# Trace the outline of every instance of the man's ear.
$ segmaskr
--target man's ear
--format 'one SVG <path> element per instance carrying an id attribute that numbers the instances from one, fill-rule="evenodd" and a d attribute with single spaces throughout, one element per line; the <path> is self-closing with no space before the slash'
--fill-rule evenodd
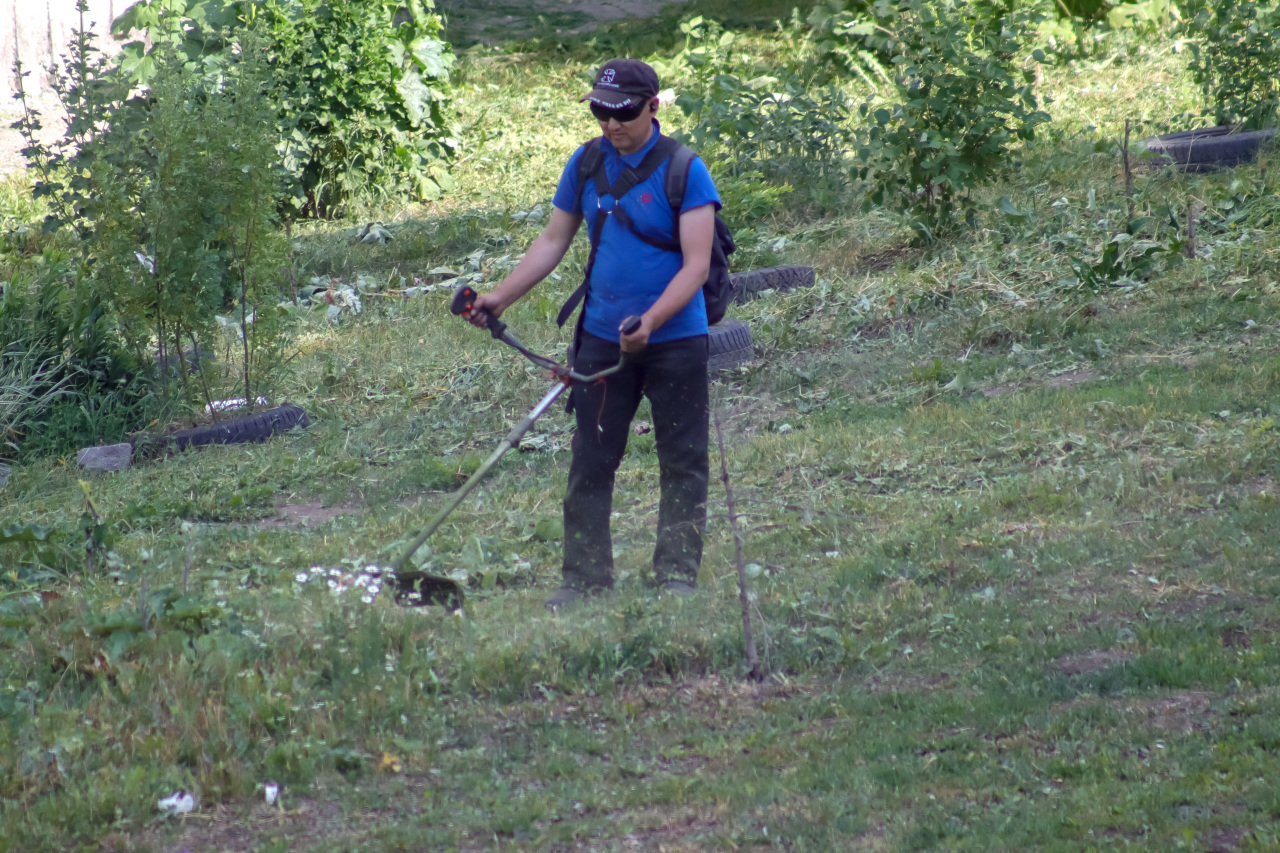
<path id="1" fill-rule="evenodd" d="M 659 100 L 656 96 L 650 101 L 649 108 L 650 113 L 656 113 L 658 109 L 659 105 Z"/>

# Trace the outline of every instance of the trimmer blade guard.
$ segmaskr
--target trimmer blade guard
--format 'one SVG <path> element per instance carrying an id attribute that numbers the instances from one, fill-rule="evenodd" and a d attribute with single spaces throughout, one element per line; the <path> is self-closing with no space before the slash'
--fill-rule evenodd
<path id="1" fill-rule="evenodd" d="M 461 586 L 453 579 L 414 571 L 394 574 L 395 583 L 394 600 L 396 604 L 406 607 L 422 607 L 432 605 L 440 605 L 452 610 L 462 609 L 464 600 L 464 594 Z"/>

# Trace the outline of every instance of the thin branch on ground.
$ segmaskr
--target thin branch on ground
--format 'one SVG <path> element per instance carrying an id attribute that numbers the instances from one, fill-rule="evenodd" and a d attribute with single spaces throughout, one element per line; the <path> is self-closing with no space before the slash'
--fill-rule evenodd
<path id="1" fill-rule="evenodd" d="M 721 479 L 725 489 L 727 510 L 734 541 L 740 604 L 742 612 L 744 647 L 748 669 L 747 677 L 754 681 L 761 681 L 764 675 L 757 652 L 752 629 L 750 613 L 750 604 L 743 552 L 743 539 L 737 523 L 738 517 L 730 479 L 727 468 L 727 461 L 718 405 L 714 410 L 714 416 L 720 459 Z"/>

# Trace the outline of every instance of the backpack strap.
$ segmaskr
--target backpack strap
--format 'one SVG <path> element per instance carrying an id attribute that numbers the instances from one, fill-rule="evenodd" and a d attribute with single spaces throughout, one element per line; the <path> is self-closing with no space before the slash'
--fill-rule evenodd
<path id="1" fill-rule="evenodd" d="M 680 234 L 679 223 L 686 191 L 691 164 L 696 155 L 688 146 L 681 145 L 671 158 L 671 162 L 666 175 L 665 186 L 665 192 L 673 212 L 673 238 L 678 243 Z"/>

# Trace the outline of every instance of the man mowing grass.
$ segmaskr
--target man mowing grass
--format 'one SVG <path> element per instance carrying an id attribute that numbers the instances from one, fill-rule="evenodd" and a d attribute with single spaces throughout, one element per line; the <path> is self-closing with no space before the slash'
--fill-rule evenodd
<path id="1" fill-rule="evenodd" d="M 563 586 L 545 602 L 551 610 L 613 587 L 610 518 L 614 480 L 642 394 L 650 400 L 660 471 L 660 504 L 654 571 L 660 591 L 683 598 L 693 594 L 702 552 L 708 478 L 708 322 L 701 289 L 708 276 L 719 195 L 702 160 L 679 158 L 678 177 L 685 177 L 683 202 L 673 211 L 668 173 L 681 146 L 660 133 L 657 73 L 638 59 L 613 59 L 600 68 L 591 91 L 585 97 L 603 135 L 579 148 L 567 163 L 554 197 L 551 220 L 510 275 L 474 305 L 498 316 L 553 271 L 565 255 L 582 221 L 587 220 L 592 246 L 585 281 L 561 310 L 561 325 L 584 298 L 571 356 L 577 372 L 589 374 L 613 365 L 626 352 L 625 369 L 594 385 L 574 384 L 569 401 L 577 422 L 564 506 Z M 630 334 L 618 333 L 622 319 L 639 315 L 640 327 Z M 487 316 L 477 309 L 468 318 L 482 328 Z"/>

